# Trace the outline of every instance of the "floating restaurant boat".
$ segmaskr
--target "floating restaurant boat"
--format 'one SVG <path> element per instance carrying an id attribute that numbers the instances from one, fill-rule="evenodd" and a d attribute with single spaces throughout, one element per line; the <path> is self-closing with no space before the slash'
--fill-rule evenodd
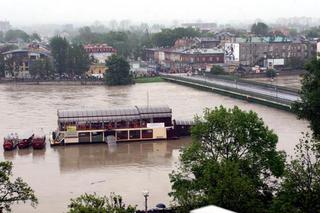
<path id="1" fill-rule="evenodd" d="M 57 110 L 58 122 L 58 129 L 52 133 L 50 140 L 50 145 L 86 143 L 95 143 L 108 142 L 107 139 L 113 137 L 116 142 L 152 140 L 159 140 L 177 138 L 175 121 L 172 120 L 172 109 L 166 106 L 151 107 L 147 106 L 136 106 L 134 107 L 128 108 L 101 110 L 82 110 L 78 111 L 72 110 Z M 187 123 L 185 127 L 178 127 L 181 129 L 190 129 L 191 123 Z"/>
<path id="2" fill-rule="evenodd" d="M 10 134 L 6 137 L 4 139 L 3 147 L 5 151 L 10 151 L 16 148 L 19 142 L 18 134 L 16 133 L 12 133 Z"/>
<path id="3" fill-rule="evenodd" d="M 31 146 L 33 138 L 34 138 L 34 134 L 32 133 L 33 134 L 29 133 L 31 134 L 26 134 L 23 136 L 21 138 L 18 144 L 18 148 L 21 149 L 29 148 Z"/>

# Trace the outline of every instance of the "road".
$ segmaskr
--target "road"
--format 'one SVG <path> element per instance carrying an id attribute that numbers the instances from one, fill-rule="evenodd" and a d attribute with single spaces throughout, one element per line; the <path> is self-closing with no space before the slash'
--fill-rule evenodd
<path id="1" fill-rule="evenodd" d="M 220 79 L 210 78 L 202 76 L 188 76 L 184 74 L 179 74 L 178 76 L 187 80 L 189 79 L 194 80 L 201 81 L 204 83 L 211 83 L 217 85 L 223 86 L 223 87 L 236 89 L 258 94 L 265 95 L 275 98 L 284 100 L 292 102 L 300 100 L 300 98 L 297 94 L 286 91 L 281 90 L 276 87 L 270 87 L 270 88 L 262 86 L 246 83 L 234 81 Z M 174 76 L 176 75 L 172 75 L 170 76 Z"/>

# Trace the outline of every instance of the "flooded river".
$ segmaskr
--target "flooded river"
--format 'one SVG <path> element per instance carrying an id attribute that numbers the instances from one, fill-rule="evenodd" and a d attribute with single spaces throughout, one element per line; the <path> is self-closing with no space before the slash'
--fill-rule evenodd
<path id="1" fill-rule="evenodd" d="M 14 206 L 13 212 L 66 212 L 69 199 L 84 193 L 108 194 L 112 191 L 122 195 L 126 203 L 137 204 L 142 209 L 144 200 L 141 192 L 146 189 L 150 192 L 149 207 L 155 206 L 159 202 L 169 204 L 170 200 L 167 194 L 171 190 L 168 175 L 175 166 L 179 155 L 179 148 L 190 144 L 190 138 L 185 138 L 177 141 L 170 141 L 123 143 L 111 148 L 103 144 L 93 145 L 77 145 L 51 148 L 48 144 L 45 150 L 16 150 L 12 152 L 3 152 L 1 140 L 1 155 L 0 160 L 11 160 L 14 164 L 14 175 L 22 177 L 34 189 L 39 200 L 39 206 L 35 209 L 26 205 Z M 195 114 L 201 114 L 203 108 L 223 105 L 230 108 L 236 105 L 243 109 L 256 111 L 264 120 L 279 136 L 278 148 L 292 155 L 294 146 L 298 141 L 301 131 L 307 131 L 307 123 L 296 119 L 294 115 L 283 111 L 195 89 L 170 83 L 163 83 L 138 84 L 131 86 L 118 87 L 90 86 L 78 86 L 10 85 L 0 84 L 0 138 L 11 132 L 21 132 L 35 130 L 42 128 L 47 132 L 57 129 L 57 109 L 102 109 L 125 106 L 146 105 L 148 92 L 150 105 L 166 104 L 172 108 L 174 118 L 181 119 L 192 119 Z"/>

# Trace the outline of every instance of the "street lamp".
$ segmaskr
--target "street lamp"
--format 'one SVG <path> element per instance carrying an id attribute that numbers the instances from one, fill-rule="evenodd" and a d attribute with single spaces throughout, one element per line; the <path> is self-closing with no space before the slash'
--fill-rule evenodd
<path id="1" fill-rule="evenodd" d="M 145 212 L 147 213 L 148 209 L 147 205 L 147 201 L 149 196 L 149 192 L 146 190 L 145 190 L 142 192 L 145 199 Z"/>

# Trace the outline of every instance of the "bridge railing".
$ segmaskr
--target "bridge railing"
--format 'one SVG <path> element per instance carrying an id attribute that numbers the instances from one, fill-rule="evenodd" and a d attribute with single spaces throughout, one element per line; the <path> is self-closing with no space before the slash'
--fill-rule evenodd
<path id="1" fill-rule="evenodd" d="M 272 96 L 260 93 L 250 91 L 237 88 L 213 83 L 213 82 L 198 79 L 194 79 L 186 77 L 181 76 L 171 75 L 162 74 L 161 76 L 165 79 L 170 80 L 183 82 L 181 83 L 188 83 L 192 85 L 205 87 L 206 88 L 212 88 L 216 90 L 220 90 L 220 92 L 231 93 L 236 94 L 234 95 L 253 97 L 262 99 L 267 100 L 271 102 L 278 103 L 289 106 L 293 103 L 293 101 L 286 99 L 281 98 L 276 95 L 276 90 L 274 96 Z"/>

